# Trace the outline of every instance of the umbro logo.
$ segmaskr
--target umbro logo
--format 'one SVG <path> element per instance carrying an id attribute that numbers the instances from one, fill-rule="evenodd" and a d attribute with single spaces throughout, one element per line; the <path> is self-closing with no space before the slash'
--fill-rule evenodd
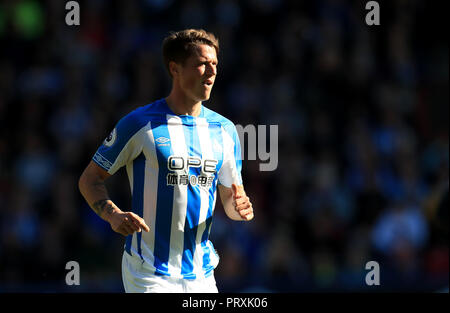
<path id="1" fill-rule="evenodd" d="M 165 137 L 160 137 L 156 139 L 155 138 L 155 142 L 157 142 L 159 146 L 163 144 L 165 144 L 170 141 L 170 139 Z M 168 143 L 167 145 L 169 145 Z"/>

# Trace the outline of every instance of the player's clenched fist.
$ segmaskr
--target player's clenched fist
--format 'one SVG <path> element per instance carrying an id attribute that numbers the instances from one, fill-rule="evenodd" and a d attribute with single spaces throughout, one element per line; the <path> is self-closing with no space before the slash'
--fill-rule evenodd
<path id="1" fill-rule="evenodd" d="M 235 209 L 240 215 L 243 219 L 247 221 L 251 220 L 254 216 L 253 212 L 253 208 L 249 198 L 245 193 L 242 186 L 237 186 L 237 185 L 233 183 L 232 185 L 233 199 L 233 204 Z"/>

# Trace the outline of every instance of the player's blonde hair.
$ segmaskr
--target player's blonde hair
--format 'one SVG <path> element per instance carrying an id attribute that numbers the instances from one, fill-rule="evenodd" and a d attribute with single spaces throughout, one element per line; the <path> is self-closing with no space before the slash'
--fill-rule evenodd
<path id="1" fill-rule="evenodd" d="M 176 32 L 171 32 L 164 40 L 162 46 L 162 50 L 164 61 L 164 63 L 169 74 L 172 78 L 170 71 L 169 64 L 172 61 L 183 64 L 188 57 L 192 55 L 197 45 L 204 44 L 214 47 L 217 55 L 219 54 L 219 41 L 213 34 L 202 29 L 186 29 Z"/>

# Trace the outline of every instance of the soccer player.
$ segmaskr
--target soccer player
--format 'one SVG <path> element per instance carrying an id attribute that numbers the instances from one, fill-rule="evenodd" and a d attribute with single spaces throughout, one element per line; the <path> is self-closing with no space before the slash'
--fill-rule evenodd
<path id="1" fill-rule="evenodd" d="M 252 205 L 244 190 L 241 175 L 241 148 L 235 125 L 228 119 L 202 105 L 202 101 L 208 100 L 217 74 L 219 43 L 214 35 L 203 30 L 190 29 L 172 33 L 164 39 L 162 48 L 165 65 L 172 79 L 172 89 L 167 97 L 136 109 L 121 119 L 97 151 L 81 176 L 79 182 L 80 191 L 90 206 L 101 218 L 110 223 L 112 229 L 126 237 L 122 262 L 122 278 L 126 292 L 218 292 L 213 272 L 218 264 L 219 258 L 209 238 L 217 188 L 227 216 L 234 220 L 250 221 L 254 216 Z M 110 200 L 104 181 L 122 167 L 126 167 L 132 194 L 132 212 L 124 212 Z"/>

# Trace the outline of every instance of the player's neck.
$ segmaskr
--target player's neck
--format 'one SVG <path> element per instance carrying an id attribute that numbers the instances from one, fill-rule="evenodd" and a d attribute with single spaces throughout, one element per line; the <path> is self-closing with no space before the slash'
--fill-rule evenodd
<path id="1" fill-rule="evenodd" d="M 169 96 L 165 99 L 168 106 L 175 114 L 180 115 L 188 115 L 196 117 L 200 115 L 201 111 L 201 101 L 195 101 L 185 96 L 184 94 L 178 93 L 173 90 L 172 91 Z"/>

